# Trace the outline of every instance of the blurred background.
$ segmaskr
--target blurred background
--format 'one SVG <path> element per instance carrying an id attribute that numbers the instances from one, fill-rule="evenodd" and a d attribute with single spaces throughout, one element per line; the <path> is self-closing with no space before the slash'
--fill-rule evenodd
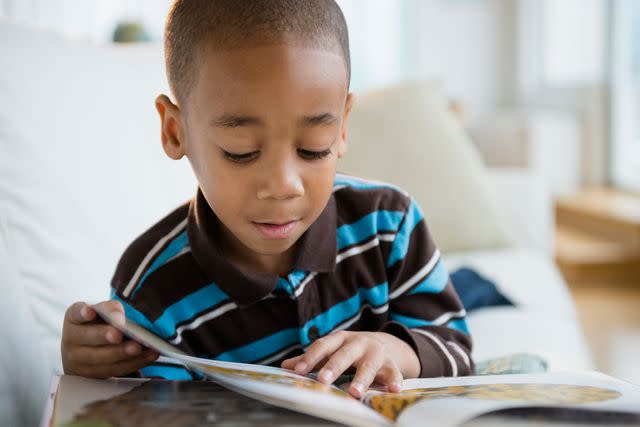
<path id="1" fill-rule="evenodd" d="M 404 83 L 428 79 L 437 82 L 446 98 L 447 108 L 467 134 L 486 167 L 523 170 L 534 175 L 548 195 L 536 207 L 550 212 L 549 234 L 538 233 L 534 220 L 519 223 L 535 244 L 554 263 L 568 286 L 597 369 L 640 385 L 640 173 L 640 0 L 344 0 L 339 1 L 349 25 L 352 61 L 352 90 L 361 94 Z M 126 43 L 151 45 L 159 54 L 164 21 L 171 2 L 151 0 L 0 0 L 0 16 L 26 26 L 51 31 L 97 49 Z"/>
<path id="2" fill-rule="evenodd" d="M 534 110 L 555 112 L 575 118 L 579 137 L 578 145 L 560 152 L 575 154 L 562 165 L 566 172 L 555 171 L 554 189 L 564 192 L 575 191 L 579 186 L 609 184 L 640 192 L 640 154 L 637 118 L 640 107 L 638 75 L 640 66 L 640 13 L 637 2 L 629 0 L 368 0 L 341 0 L 341 4 L 349 25 L 353 69 L 352 86 L 355 91 L 384 86 L 408 79 L 437 78 L 441 80 L 456 109 L 472 133 L 477 133 L 478 144 L 484 143 L 479 134 L 486 132 L 509 132 L 498 123 L 506 116 Z M 48 28 L 98 44 L 126 41 L 160 42 L 169 1 L 81 0 L 1 0 L 0 15 L 42 28 Z M 486 159 L 490 161 L 526 161 L 512 146 L 504 155 L 507 159 Z M 549 144 L 571 145 L 567 141 Z"/>

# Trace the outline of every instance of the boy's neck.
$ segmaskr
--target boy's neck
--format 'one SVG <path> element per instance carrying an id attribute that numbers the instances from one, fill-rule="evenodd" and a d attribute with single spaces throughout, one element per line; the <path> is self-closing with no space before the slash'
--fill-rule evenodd
<path id="1" fill-rule="evenodd" d="M 247 271 L 265 273 L 270 273 L 284 277 L 291 271 L 292 267 L 296 244 L 292 245 L 288 250 L 280 254 L 270 255 L 259 254 L 252 251 L 241 243 L 226 227 L 222 226 L 222 231 L 221 235 L 222 239 L 221 246 L 224 257 L 238 268 Z"/>

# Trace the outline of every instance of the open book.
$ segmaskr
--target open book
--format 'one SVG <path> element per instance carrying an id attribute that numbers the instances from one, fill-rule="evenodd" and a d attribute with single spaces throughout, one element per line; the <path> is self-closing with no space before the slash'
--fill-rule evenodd
<path id="1" fill-rule="evenodd" d="M 338 387 L 323 384 L 310 377 L 299 375 L 289 370 L 266 366 L 204 359 L 190 356 L 128 319 L 125 325 L 116 323 L 110 313 L 97 309 L 99 315 L 127 336 L 227 388 L 241 394 L 267 403 L 351 426 L 411 426 L 429 424 L 441 426 L 458 425 L 481 415 L 520 408 L 532 408 L 540 418 L 543 409 L 564 408 L 564 418 L 573 411 L 576 417 L 602 417 L 603 422 L 613 417 L 640 422 L 640 388 L 600 373 L 555 373 L 524 375 L 498 375 L 450 378 L 408 379 L 403 381 L 403 390 L 399 393 L 389 393 L 379 389 L 370 389 L 359 401 Z"/>

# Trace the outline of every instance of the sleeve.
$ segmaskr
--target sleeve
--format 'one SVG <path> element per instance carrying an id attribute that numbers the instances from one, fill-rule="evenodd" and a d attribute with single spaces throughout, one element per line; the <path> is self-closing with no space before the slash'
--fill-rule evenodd
<path id="1" fill-rule="evenodd" d="M 135 372 L 130 373 L 125 377 L 154 378 L 160 378 L 168 380 L 199 380 L 203 378 L 199 373 L 190 370 L 182 364 L 172 359 L 160 356 L 157 360 L 143 368 Z M 134 321 L 157 335 L 161 335 L 146 315 L 136 308 L 126 299 L 117 292 L 118 286 L 112 286 L 111 291 L 111 299 L 119 301 L 123 305 L 126 317 Z"/>
<path id="2" fill-rule="evenodd" d="M 422 211 L 413 198 L 409 198 L 409 203 L 390 249 L 386 266 L 389 289 L 389 320 L 379 331 L 392 334 L 406 342 L 415 350 L 421 365 L 420 377 L 455 376 L 470 375 L 473 371 L 473 362 L 471 358 L 472 341 L 466 321 L 466 312 L 450 280 L 449 275 L 426 225 Z"/>

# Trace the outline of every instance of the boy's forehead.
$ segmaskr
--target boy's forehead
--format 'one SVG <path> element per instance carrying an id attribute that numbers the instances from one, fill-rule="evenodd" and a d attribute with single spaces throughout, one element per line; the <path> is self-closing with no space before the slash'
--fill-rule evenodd
<path id="1" fill-rule="evenodd" d="M 338 53 L 323 49 L 287 44 L 272 45 L 229 49 L 208 49 L 203 52 L 191 99 L 197 102 L 235 103 L 244 104 L 252 99 L 261 99 L 268 102 L 270 97 L 284 98 L 298 94 L 318 99 L 343 101 L 348 89 L 347 69 L 343 57 Z"/>

